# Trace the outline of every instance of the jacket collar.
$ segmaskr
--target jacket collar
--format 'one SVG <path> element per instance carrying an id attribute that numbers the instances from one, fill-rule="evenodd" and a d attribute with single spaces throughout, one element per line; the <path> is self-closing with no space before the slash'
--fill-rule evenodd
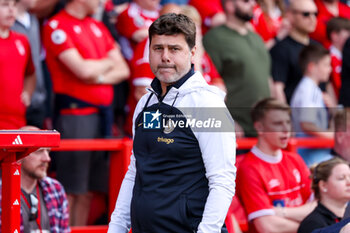
<path id="1" fill-rule="evenodd" d="M 340 221 L 341 219 L 342 218 L 337 216 L 332 212 L 320 202 L 318 202 L 318 204 L 317 208 L 321 214 L 322 213 L 324 215 L 329 217 L 330 218 L 335 220 L 336 221 Z"/>

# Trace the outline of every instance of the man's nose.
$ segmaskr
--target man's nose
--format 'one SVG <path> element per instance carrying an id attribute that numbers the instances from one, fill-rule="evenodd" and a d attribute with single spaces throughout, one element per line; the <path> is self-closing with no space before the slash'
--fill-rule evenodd
<path id="1" fill-rule="evenodd" d="M 169 50 L 168 49 L 164 49 L 162 53 L 162 62 L 169 62 L 170 60 L 169 54 Z"/>
<path id="2" fill-rule="evenodd" d="M 43 150 L 42 153 L 41 157 L 42 155 L 42 160 L 49 162 L 51 161 L 50 155 L 49 154 L 49 150 Z"/>

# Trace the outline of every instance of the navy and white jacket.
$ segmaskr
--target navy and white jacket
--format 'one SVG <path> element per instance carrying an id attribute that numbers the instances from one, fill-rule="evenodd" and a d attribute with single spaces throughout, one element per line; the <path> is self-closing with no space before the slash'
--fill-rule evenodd
<path id="1" fill-rule="evenodd" d="M 111 217 L 108 233 L 115 233 L 128 232 L 131 226 L 134 233 L 183 233 L 194 232 L 219 233 L 223 224 L 235 190 L 235 179 L 236 175 L 235 160 L 235 151 L 236 147 L 234 131 L 226 132 L 199 132 L 190 127 L 185 128 L 175 127 L 170 133 L 163 130 L 149 130 L 143 128 L 143 118 L 144 112 L 160 112 L 164 115 L 181 115 L 181 108 L 226 108 L 224 101 L 224 94 L 218 88 L 209 86 L 199 72 L 194 73 L 192 70 L 173 85 L 169 86 L 165 96 L 161 97 L 161 89 L 159 80 L 155 78 L 152 83 L 150 92 L 142 97 L 136 107 L 133 122 L 134 143 L 129 168 L 122 183 L 115 209 Z M 186 120 L 186 115 L 182 118 Z"/>

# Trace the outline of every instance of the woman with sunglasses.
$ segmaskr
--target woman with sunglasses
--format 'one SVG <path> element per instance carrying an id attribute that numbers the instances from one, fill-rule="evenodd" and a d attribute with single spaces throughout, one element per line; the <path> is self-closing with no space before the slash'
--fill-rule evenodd
<path id="1" fill-rule="evenodd" d="M 288 20 L 284 18 L 285 12 L 285 7 L 284 0 L 257 0 L 257 5 L 254 10 L 253 18 L 251 22 L 256 32 L 261 36 L 265 43 L 268 49 L 272 48 L 276 42 L 281 40 L 285 38 L 288 34 L 291 26 Z"/>
<path id="2" fill-rule="evenodd" d="M 331 159 L 320 163 L 314 168 L 313 175 L 313 181 L 312 186 L 315 196 L 318 200 L 318 206 L 302 221 L 298 230 L 298 233 L 309 233 L 316 229 L 322 228 L 331 225 L 340 221 L 344 214 L 347 204 L 350 200 L 350 168 L 348 162 L 338 157 L 335 157 Z"/>

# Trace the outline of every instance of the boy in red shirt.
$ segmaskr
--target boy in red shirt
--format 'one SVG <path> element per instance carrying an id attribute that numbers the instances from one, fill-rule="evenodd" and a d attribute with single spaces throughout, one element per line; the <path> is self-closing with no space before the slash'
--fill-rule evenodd
<path id="1" fill-rule="evenodd" d="M 343 3 L 338 0 L 333 0 L 329 1 L 323 0 L 315 0 L 315 3 L 318 9 L 317 24 L 316 28 L 314 32 L 310 34 L 310 37 L 315 40 L 320 42 L 321 43 L 327 48 L 331 45 L 330 44 L 329 38 L 327 38 L 326 29 L 326 25 L 329 20 L 334 17 L 339 17 L 350 18 L 350 7 Z"/>
<path id="2" fill-rule="evenodd" d="M 328 21 L 327 26 L 327 36 L 331 42 L 331 46 L 329 48 L 331 59 L 332 71 L 330 79 L 331 81 L 332 87 L 335 93 L 337 101 L 339 98 L 339 93 L 341 85 L 341 79 L 342 57 L 342 52 L 345 42 L 349 38 L 350 34 L 350 20 L 345 18 L 339 17 L 335 17 Z"/>
<path id="3" fill-rule="evenodd" d="M 29 42 L 25 36 L 9 30 L 14 23 L 16 18 L 16 0 L 0 0 L 0 48 L 1 46 L 0 61 L 0 129 L 18 129 L 26 124 L 25 116 L 26 108 L 30 103 L 31 97 L 35 87 L 36 78 L 35 77 L 35 70 L 32 61 Z"/>
<path id="4" fill-rule="evenodd" d="M 307 215 L 311 212 L 316 205 L 316 202 L 309 202 L 313 197 L 311 189 L 311 185 L 310 172 L 303 160 L 298 154 L 287 152 L 282 150 L 287 146 L 291 131 L 290 109 L 288 105 L 271 98 L 267 98 L 257 103 L 252 112 L 252 118 L 254 126 L 258 133 L 258 142 L 245 157 L 238 167 L 237 180 L 237 193 L 246 211 L 249 223 L 249 232 L 296 232 L 301 221 Z"/>

